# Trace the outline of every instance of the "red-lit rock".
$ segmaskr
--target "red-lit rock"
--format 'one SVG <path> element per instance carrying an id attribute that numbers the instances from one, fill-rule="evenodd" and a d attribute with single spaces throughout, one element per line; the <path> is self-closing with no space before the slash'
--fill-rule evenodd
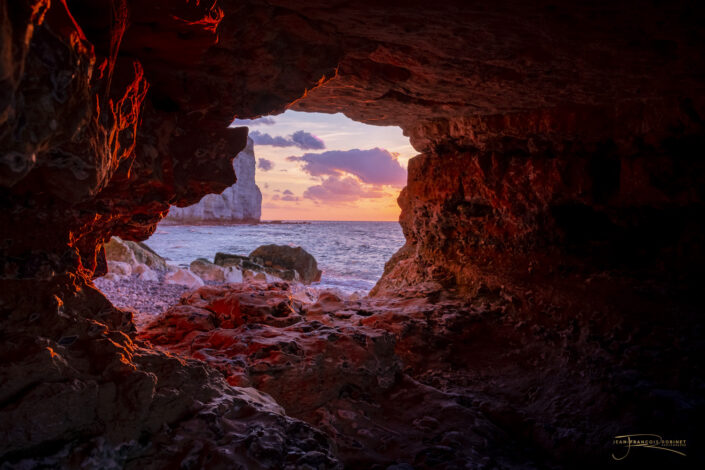
<path id="1" fill-rule="evenodd" d="M 648 369 L 641 364 L 650 347 L 630 342 L 633 334 L 644 338 L 646 344 L 658 344 L 668 337 L 679 338 L 678 355 L 689 355 L 697 348 L 692 330 L 672 325 L 659 312 L 674 300 L 664 296 L 654 303 L 642 302 L 632 282 L 602 276 L 579 289 L 567 278 L 565 297 L 520 287 L 485 289 L 471 297 L 459 298 L 432 287 L 399 290 L 394 298 L 375 297 L 351 302 L 326 293 L 314 304 L 292 304 L 288 284 L 203 287 L 145 327 L 140 337 L 165 351 L 202 360 L 220 370 L 231 384 L 252 386 L 271 395 L 292 416 L 307 421 L 332 437 L 346 466 L 388 465 L 405 462 L 421 468 L 460 466 L 480 458 L 503 467 L 546 465 L 544 458 L 517 448 L 515 438 L 557 461 L 573 461 L 578 455 L 591 462 L 615 433 L 642 418 L 674 433 L 686 420 L 688 404 L 697 399 L 693 390 L 641 394 L 646 381 L 664 384 L 690 380 L 698 367 L 694 361 L 676 369 L 668 367 L 669 355 L 651 356 Z M 649 406 L 667 400 L 674 415 L 665 416 Z M 610 301 L 616 292 L 622 292 L 624 303 Z M 689 317 L 697 312 L 682 310 Z M 632 313 L 624 315 L 628 304 Z"/>
<path id="2" fill-rule="evenodd" d="M 511 116 L 465 119 L 459 128 L 424 128 L 427 136 L 446 131 L 459 141 L 457 148 L 432 145 L 433 150 L 410 160 L 408 184 L 398 199 L 402 209 L 400 220 L 408 243 L 391 259 L 375 292 L 392 291 L 400 286 L 435 280 L 448 287 L 477 288 L 481 282 L 500 285 L 508 283 L 512 277 L 539 271 L 546 275 L 565 269 L 584 271 L 614 269 L 661 271 L 661 275 L 701 271 L 700 250 L 686 252 L 676 247 L 683 243 L 700 244 L 703 201 L 700 194 L 689 189 L 705 183 L 702 163 L 685 160 L 702 145 L 700 120 L 688 105 L 676 106 L 652 103 L 653 108 L 633 104 L 618 106 L 613 116 L 606 108 L 565 108 Z M 678 137 L 664 133 L 664 124 L 680 129 Z M 588 122 L 576 122 L 576 114 Z"/>
<path id="3" fill-rule="evenodd" d="M 331 435 L 347 465 L 369 466 L 375 463 L 415 462 L 423 467 L 424 459 L 434 460 L 437 449 L 422 438 L 430 427 L 441 436 L 455 436 L 454 448 L 443 450 L 441 463 L 464 462 L 478 449 L 480 437 L 462 428 L 471 421 L 493 433 L 491 424 L 460 405 L 443 403 L 451 398 L 440 391 L 426 387 L 402 375 L 401 363 L 395 352 L 395 336 L 383 327 L 369 327 L 362 324 L 369 314 L 361 310 L 361 306 L 325 293 L 317 304 L 305 304 L 292 300 L 290 287 L 285 282 L 273 285 L 233 285 L 215 288 L 205 287 L 182 298 L 182 305 L 175 306 L 143 329 L 139 337 L 165 351 L 202 360 L 220 370 L 232 385 L 252 386 L 271 395 L 290 415 L 307 421 Z"/>

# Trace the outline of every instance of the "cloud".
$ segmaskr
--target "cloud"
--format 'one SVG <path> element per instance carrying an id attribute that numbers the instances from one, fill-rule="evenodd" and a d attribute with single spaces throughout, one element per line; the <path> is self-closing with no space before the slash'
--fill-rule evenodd
<path id="1" fill-rule="evenodd" d="M 273 169 L 274 165 L 274 163 L 270 160 L 263 158 L 259 157 L 261 158 L 258 158 L 258 168 L 264 171 L 269 171 Z"/>
<path id="2" fill-rule="evenodd" d="M 313 176 L 341 176 L 343 172 L 357 176 L 363 183 L 378 185 L 404 186 L 406 182 L 406 171 L 397 160 L 397 155 L 379 147 L 367 150 L 354 149 L 342 151 L 334 150 L 321 153 L 307 153 L 301 156 L 293 156 L 287 157 L 287 161 L 297 161 L 302 162 L 302 170 Z"/>
<path id="3" fill-rule="evenodd" d="M 352 202 L 362 198 L 380 198 L 386 196 L 385 192 L 373 187 L 367 187 L 359 182 L 357 179 L 351 177 L 341 178 L 337 176 L 332 176 L 325 179 L 318 185 L 311 186 L 304 191 L 303 197 L 317 202 L 330 203 Z"/>
<path id="4" fill-rule="evenodd" d="M 254 144 L 261 145 L 269 145 L 277 147 L 287 147 L 295 145 L 291 140 L 281 136 L 274 136 L 274 137 L 267 133 L 262 133 L 258 131 L 253 131 L 248 134 L 253 140 Z"/>
<path id="5" fill-rule="evenodd" d="M 297 147 L 303 150 L 320 150 L 325 149 L 325 143 L 317 137 L 307 132 L 300 130 L 289 136 L 273 136 L 267 133 L 263 133 L 259 131 L 253 131 L 248 134 L 256 145 L 268 145 L 276 147 Z"/>
<path id="6" fill-rule="evenodd" d="M 302 130 L 298 130 L 292 134 L 291 139 L 296 145 L 298 147 L 304 150 L 320 150 L 325 149 L 325 145 L 323 141 L 319 138 L 309 133 Z"/>
<path id="7" fill-rule="evenodd" d="M 275 201 L 297 202 L 301 199 L 299 197 L 295 196 L 293 192 L 287 189 L 283 191 L 281 196 L 278 194 L 273 195 L 271 199 Z"/>
<path id="8" fill-rule="evenodd" d="M 269 117 L 262 117 L 257 119 L 236 119 L 231 123 L 230 127 L 245 126 L 270 125 L 277 123 L 273 118 Z"/>

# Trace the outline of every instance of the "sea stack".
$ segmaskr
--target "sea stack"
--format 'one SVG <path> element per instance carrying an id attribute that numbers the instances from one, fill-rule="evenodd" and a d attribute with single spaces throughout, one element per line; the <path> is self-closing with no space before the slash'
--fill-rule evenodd
<path id="1" fill-rule="evenodd" d="M 227 188 L 220 194 L 209 194 L 203 197 L 198 203 L 185 207 L 172 206 L 166 219 L 167 222 L 191 224 L 206 223 L 228 223 L 259 222 L 261 215 L 262 194 L 259 188 L 255 183 L 255 166 L 254 144 L 252 139 L 248 137 L 246 148 L 239 153 L 233 160 L 233 166 L 237 180 L 235 184 Z"/>

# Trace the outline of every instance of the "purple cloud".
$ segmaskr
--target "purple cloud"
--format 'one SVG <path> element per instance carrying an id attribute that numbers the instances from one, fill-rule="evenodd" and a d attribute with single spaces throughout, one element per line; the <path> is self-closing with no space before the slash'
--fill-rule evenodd
<path id="1" fill-rule="evenodd" d="M 337 176 L 332 176 L 323 180 L 320 185 L 311 186 L 304 191 L 303 197 L 319 202 L 351 202 L 363 198 L 377 198 L 384 197 L 385 193 L 376 188 L 367 188 L 356 179 L 351 177 L 341 178 Z"/>
<path id="2" fill-rule="evenodd" d="M 297 202 L 301 199 L 300 198 L 295 196 L 293 192 L 287 189 L 282 192 L 282 195 L 276 194 L 272 196 L 272 200 L 278 201 Z"/>
<path id="3" fill-rule="evenodd" d="M 269 171 L 273 169 L 274 165 L 274 163 L 270 160 L 263 158 L 259 157 L 261 158 L 258 158 L 258 168 L 264 171 Z"/>
<path id="4" fill-rule="evenodd" d="M 406 182 L 406 171 L 399 163 L 395 155 L 384 149 L 377 148 L 366 150 L 354 149 L 343 151 L 334 150 L 321 153 L 307 153 L 301 156 L 291 156 L 286 159 L 290 161 L 298 161 L 303 163 L 302 170 L 313 176 L 339 176 L 344 172 L 357 176 L 362 182 L 375 185 L 382 185 L 403 186 Z"/>
<path id="5" fill-rule="evenodd" d="M 271 125 L 275 124 L 275 120 L 270 117 L 262 117 L 255 119 L 236 119 L 231 123 L 231 127 L 244 126 Z"/>
<path id="6" fill-rule="evenodd" d="M 296 145 L 298 147 L 304 150 L 320 150 L 325 149 L 325 145 L 323 141 L 319 138 L 309 133 L 302 130 L 300 130 L 292 134 L 291 139 Z"/>
<path id="7" fill-rule="evenodd" d="M 251 137 L 254 143 L 258 145 L 269 145 L 277 147 L 288 147 L 294 145 L 291 140 L 281 136 L 274 136 L 274 137 L 267 133 L 262 133 L 258 131 L 253 131 L 249 133 L 249 137 Z"/>
<path id="8" fill-rule="evenodd" d="M 300 130 L 289 136 L 273 136 L 267 133 L 263 133 L 259 131 L 253 131 L 248 134 L 256 145 L 268 145 L 278 147 L 297 147 L 303 150 L 320 150 L 325 148 L 324 142 L 319 138 L 307 132 Z"/>

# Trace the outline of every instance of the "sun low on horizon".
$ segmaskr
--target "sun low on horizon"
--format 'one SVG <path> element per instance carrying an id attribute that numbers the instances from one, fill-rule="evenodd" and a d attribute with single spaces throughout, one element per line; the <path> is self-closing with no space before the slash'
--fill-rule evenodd
<path id="1" fill-rule="evenodd" d="M 396 199 L 406 182 L 408 160 L 417 154 L 398 126 L 373 126 L 354 121 L 341 114 L 306 113 L 289 110 L 282 114 L 251 120 L 234 120 L 232 127 L 247 126 L 254 143 L 256 162 L 256 182 L 262 193 L 262 220 L 306 220 L 397 221 L 401 212 Z"/>

